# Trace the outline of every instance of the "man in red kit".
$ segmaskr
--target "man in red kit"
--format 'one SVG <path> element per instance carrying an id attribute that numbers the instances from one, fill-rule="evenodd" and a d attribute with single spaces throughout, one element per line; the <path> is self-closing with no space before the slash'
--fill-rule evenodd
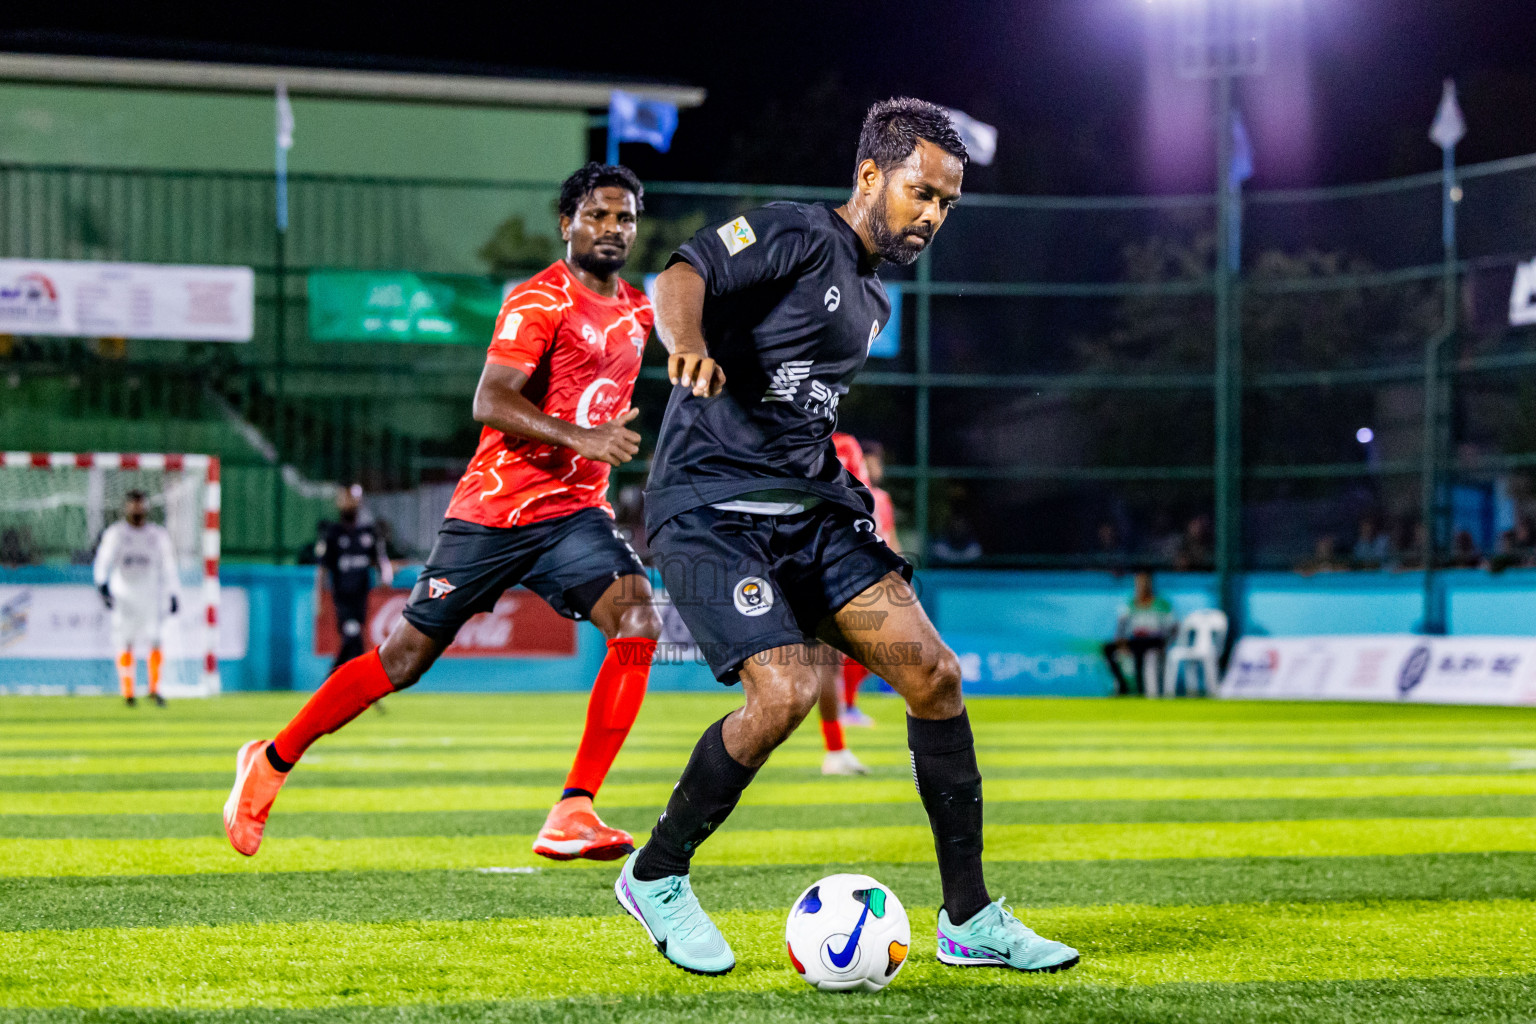
<path id="1" fill-rule="evenodd" d="M 820 684 L 818 710 L 825 751 L 821 773 L 827 775 L 867 775 L 868 769 L 848 748 L 843 729 L 848 725 L 873 726 L 874 720 L 853 705 L 859 683 L 869 674 L 863 666 L 823 643 L 815 647 L 816 669 Z M 844 432 L 834 432 L 831 437 L 837 459 L 845 469 L 868 487 L 870 483 L 864 450 L 856 438 Z M 876 503 L 875 528 L 883 540 L 894 549 L 894 528 L 886 535 Z"/>
<path id="2" fill-rule="evenodd" d="M 654 315 L 647 297 L 617 276 L 633 247 L 644 188 L 627 167 L 589 163 L 562 183 L 558 220 L 567 255 L 507 294 L 473 401 L 473 414 L 484 426 L 478 448 L 453 495 L 446 517 L 400 621 L 381 647 L 338 668 L 275 739 L 248 742 L 238 751 L 236 780 L 224 810 L 225 831 L 237 852 L 256 854 L 271 806 L 293 766 L 315 740 L 342 727 L 380 698 L 418 682 L 472 615 L 491 609 L 504 590 L 518 583 L 535 592 L 565 617 L 591 620 L 608 639 L 608 651 L 592 690 L 584 733 L 563 792 L 534 843 L 535 852 L 554 859 L 615 859 L 633 852 L 632 836 L 601 821 L 591 804 L 640 710 L 660 629 L 643 564 L 617 530 L 606 498 L 610 467 L 632 460 L 642 438 L 626 427 L 639 413 L 629 405 Z"/>
<path id="3" fill-rule="evenodd" d="M 837 457 L 844 467 L 869 489 L 874 501 L 873 517 L 877 534 L 893 550 L 899 550 L 896 535 L 894 509 L 890 496 L 880 485 L 883 480 L 883 447 L 873 441 L 866 447 L 850 434 L 838 432 L 832 435 Z M 867 668 L 850 658 L 841 657 L 842 708 L 838 721 L 840 726 L 874 727 L 874 719 L 856 705 L 859 687 L 870 674 Z M 824 694 L 821 702 L 824 732 L 826 711 L 831 703 Z M 827 739 L 829 754 L 832 749 L 830 735 Z"/>

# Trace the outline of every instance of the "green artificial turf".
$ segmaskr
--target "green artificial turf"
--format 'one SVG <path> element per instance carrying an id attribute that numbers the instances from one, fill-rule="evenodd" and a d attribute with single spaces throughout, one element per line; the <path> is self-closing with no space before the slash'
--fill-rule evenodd
<path id="1" fill-rule="evenodd" d="M 0 1022 L 120 1022 L 647 1021 L 1536 1021 L 1536 711 L 1518 709 L 1200 702 L 977 700 L 971 706 L 986 785 L 988 885 L 1036 929 L 1079 947 L 1084 962 L 1061 976 L 944 968 L 933 959 L 933 919 L 940 896 L 924 816 L 910 785 L 900 705 L 869 697 L 877 729 L 848 731 L 851 745 L 875 770 L 868 779 L 821 778 L 816 730 L 803 730 L 767 766 L 733 818 L 698 854 L 694 885 L 733 943 L 740 966 L 723 979 L 688 976 L 665 963 L 612 900 L 613 865 L 549 864 L 528 849 L 580 734 L 582 695 L 403 696 L 314 748 L 278 801 L 261 855 L 247 861 L 225 845 L 218 817 L 240 742 L 278 729 L 300 700 L 273 693 L 126 711 L 115 700 L 7 698 L 0 706 Z M 913 919 L 913 955 L 893 985 L 877 996 L 816 994 L 795 977 L 782 954 L 783 917 L 791 900 L 817 876 L 851 868 L 873 874 L 901 895 Z M 652 696 L 598 803 L 611 820 L 641 834 L 650 826 L 699 732 L 734 702 L 728 695 Z"/>

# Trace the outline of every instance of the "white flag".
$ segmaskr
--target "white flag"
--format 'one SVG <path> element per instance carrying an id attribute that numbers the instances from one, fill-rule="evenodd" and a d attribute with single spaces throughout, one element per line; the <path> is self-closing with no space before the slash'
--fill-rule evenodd
<path id="1" fill-rule="evenodd" d="M 1536 325 L 1536 259 L 1517 265 L 1510 300 L 1510 326 L 1519 326 Z"/>
<path id="2" fill-rule="evenodd" d="M 1457 100 L 1456 88 L 1453 80 L 1448 78 L 1444 80 L 1442 96 L 1436 116 L 1428 136 L 1442 149 L 1451 149 L 1466 135 L 1466 125 Z"/>
<path id="3" fill-rule="evenodd" d="M 276 87 L 276 145 L 283 150 L 290 150 L 293 145 L 294 118 L 285 83 L 280 81 Z"/>
<path id="4" fill-rule="evenodd" d="M 965 145 L 970 160 L 978 165 L 987 166 L 991 165 L 995 158 L 997 142 L 997 131 L 995 127 L 975 119 L 961 110 L 945 107 L 946 111 Z"/>

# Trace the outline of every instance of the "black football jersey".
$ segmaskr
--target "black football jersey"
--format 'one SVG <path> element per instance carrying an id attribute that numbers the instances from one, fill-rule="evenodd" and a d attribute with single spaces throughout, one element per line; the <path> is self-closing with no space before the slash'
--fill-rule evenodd
<path id="1" fill-rule="evenodd" d="M 829 206 L 782 202 L 756 209 L 721 225 L 705 228 L 678 249 L 668 264 L 686 260 L 706 281 L 703 328 L 709 352 L 726 373 L 726 387 L 716 398 L 696 398 L 688 388 L 673 388 L 654 455 L 646 495 L 647 534 L 681 512 L 759 491 L 796 491 L 868 513 L 874 505 L 866 489 L 838 463 L 831 438 L 836 428 L 838 403 L 867 359 L 869 347 L 890 316 L 891 303 L 854 230 Z"/>
<path id="2" fill-rule="evenodd" d="M 315 554 L 319 564 L 328 570 L 332 591 L 342 595 L 366 593 L 371 587 L 371 572 L 378 564 L 384 552 L 384 543 L 373 525 L 327 522 L 322 525 L 315 547 Z"/>

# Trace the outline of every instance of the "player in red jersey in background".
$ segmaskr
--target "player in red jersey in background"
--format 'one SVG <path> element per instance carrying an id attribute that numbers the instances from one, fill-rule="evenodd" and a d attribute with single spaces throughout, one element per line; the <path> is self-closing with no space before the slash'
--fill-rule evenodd
<path id="1" fill-rule="evenodd" d="M 874 720 L 854 706 L 858 686 L 869 673 L 862 665 L 828 646 L 820 645 L 812 650 L 825 659 L 816 665 L 821 684 L 818 711 L 826 753 L 822 768 L 823 774 L 836 775 L 866 774 L 869 769 L 848 749 L 843 730 L 845 725 L 871 727 Z M 850 434 L 835 431 L 831 437 L 839 463 L 874 493 L 876 499 L 875 518 L 876 532 L 895 550 L 894 517 L 888 493 L 872 487 L 865 453 L 859 441 Z"/>
<path id="2" fill-rule="evenodd" d="M 518 583 L 537 593 L 565 617 L 591 620 L 608 639 L 608 652 L 596 678 L 578 751 L 563 792 L 534 844 L 535 852 L 554 859 L 615 859 L 633 851 L 632 836 L 598 819 L 591 803 L 636 718 L 645 693 L 660 627 L 643 565 L 615 527 L 606 495 L 610 469 L 635 457 L 641 437 L 626 427 L 638 413 L 629 404 L 654 316 L 646 296 L 617 276 L 633 246 L 644 189 L 627 167 L 589 163 L 563 183 L 559 203 L 561 236 L 568 243 L 567 256 L 512 290 L 504 301 L 473 404 L 473 416 L 484 425 L 478 447 L 453 496 L 434 547 L 399 622 L 381 647 L 336 669 L 276 739 L 247 742 L 238 753 L 236 782 L 224 809 L 226 832 L 237 852 L 256 854 L 270 808 L 290 770 L 315 740 L 340 728 L 376 701 L 421 679 L 470 616 L 492 608 L 504 590 Z"/>
<path id="3" fill-rule="evenodd" d="M 877 534 L 893 550 L 899 550 L 893 505 L 889 493 L 881 487 L 884 473 L 884 449 L 877 441 L 863 445 L 851 435 L 839 432 L 832 435 L 840 462 L 868 488 L 874 500 L 873 517 Z M 870 674 L 867 668 L 850 658 L 844 657 L 841 665 L 842 687 L 842 709 L 839 719 L 841 725 L 855 727 L 874 727 L 875 721 L 856 704 L 859 687 Z"/>

